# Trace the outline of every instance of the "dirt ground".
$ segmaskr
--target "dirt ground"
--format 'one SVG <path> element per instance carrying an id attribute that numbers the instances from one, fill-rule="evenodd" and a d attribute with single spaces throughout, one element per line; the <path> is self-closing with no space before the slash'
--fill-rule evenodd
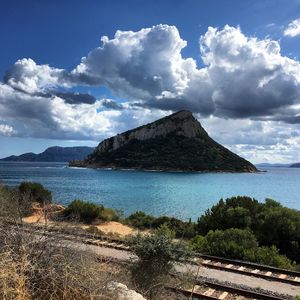
<path id="1" fill-rule="evenodd" d="M 23 222 L 28 223 L 38 223 L 45 224 L 47 221 L 47 224 L 52 224 L 66 226 L 65 222 L 55 222 L 50 219 L 53 214 L 58 214 L 63 212 L 65 208 L 62 205 L 52 204 L 48 206 L 46 211 L 37 203 L 33 203 L 32 208 L 32 215 L 22 218 Z M 122 237 L 138 233 L 138 231 L 131 227 L 115 221 L 110 221 L 105 223 L 97 224 L 93 224 L 93 227 L 95 227 L 105 234 L 114 234 L 118 235 Z M 77 224 L 80 228 L 85 229 L 90 228 L 90 225 Z"/>

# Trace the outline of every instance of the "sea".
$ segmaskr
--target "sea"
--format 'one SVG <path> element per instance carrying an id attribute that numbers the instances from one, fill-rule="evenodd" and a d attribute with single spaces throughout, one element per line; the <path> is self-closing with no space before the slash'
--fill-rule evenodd
<path id="1" fill-rule="evenodd" d="M 262 202 L 267 198 L 275 199 L 283 205 L 291 208 L 300 209 L 300 168 L 271 167 L 259 169 L 265 172 L 253 173 L 208 173 L 168 172 L 121 170 L 74 168 L 68 167 L 66 163 L 15 162 L 0 162 L 0 182 L 14 187 L 23 181 L 32 181 L 41 183 L 52 192 L 54 202 L 66 205 L 76 198 L 100 204 L 120 210 L 126 215 L 140 210 L 156 216 L 167 215 L 186 220 L 190 219 L 195 220 L 209 208 L 218 202 L 221 198 L 225 199 L 232 196 L 243 195 L 253 197 Z"/>

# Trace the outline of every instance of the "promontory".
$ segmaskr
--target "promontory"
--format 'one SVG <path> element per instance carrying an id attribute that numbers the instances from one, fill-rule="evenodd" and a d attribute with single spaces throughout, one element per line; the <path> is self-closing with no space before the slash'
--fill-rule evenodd
<path id="1" fill-rule="evenodd" d="M 97 146 L 95 150 L 82 161 L 77 160 L 69 162 L 69 166 L 96 168 L 131 169 L 156 170 L 171 171 L 192 171 L 215 172 L 257 172 L 256 167 L 248 161 L 227 149 L 212 139 L 193 115 L 190 111 L 182 110 L 151 123 L 125 132 L 104 140 Z"/>

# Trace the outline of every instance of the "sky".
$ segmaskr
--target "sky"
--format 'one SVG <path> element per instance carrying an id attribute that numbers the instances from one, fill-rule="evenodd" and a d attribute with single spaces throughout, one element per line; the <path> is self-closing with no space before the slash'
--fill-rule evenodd
<path id="1" fill-rule="evenodd" d="M 287 163 L 300 161 L 300 0 L 209 0 L 173 0 L 151 1 L 131 0 L 123 1 L 69 0 L 19 1 L 1 1 L 0 20 L 1 50 L 0 73 L 0 157 L 27 152 L 41 152 L 50 146 L 96 145 L 103 139 L 157 119 L 182 109 L 189 109 L 213 138 L 233 151 L 254 163 L 268 162 Z"/>

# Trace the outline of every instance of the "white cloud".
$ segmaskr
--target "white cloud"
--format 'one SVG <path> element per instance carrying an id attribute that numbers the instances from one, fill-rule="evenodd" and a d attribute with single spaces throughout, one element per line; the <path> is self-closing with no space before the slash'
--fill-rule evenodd
<path id="1" fill-rule="evenodd" d="M 187 88 L 190 80 L 196 70 L 196 63 L 192 58 L 182 59 L 181 50 L 187 45 L 186 41 L 182 40 L 176 27 L 165 25 L 158 25 L 151 28 L 146 28 L 136 32 L 128 31 L 117 31 L 113 39 L 106 37 L 102 37 L 103 46 L 93 50 L 86 56 L 72 73 L 74 80 L 91 85 L 104 85 L 111 89 L 118 96 L 127 98 L 130 100 L 152 100 L 159 96 L 165 91 L 178 96 Z"/>
<path id="2" fill-rule="evenodd" d="M 227 26 L 221 29 L 209 27 L 207 31 L 200 39 L 200 54 L 205 65 L 200 69 L 193 58 L 182 57 L 182 50 L 187 44 L 180 36 L 176 26 L 158 25 L 138 31 L 117 31 L 114 38 L 102 37 L 102 46 L 91 51 L 72 72 L 44 65 L 39 65 L 30 59 L 23 59 L 16 62 L 6 74 L 5 83 L 0 83 L 0 119 L 12 124 L 18 135 L 50 138 L 71 139 L 90 139 L 97 140 L 149 122 L 180 109 L 188 109 L 194 112 L 218 141 L 241 154 L 258 162 L 262 155 L 259 149 L 264 149 L 265 159 L 272 159 L 271 153 L 278 155 L 282 150 L 286 160 L 293 155 L 300 158 L 297 153 L 299 141 L 300 121 L 300 65 L 298 61 L 282 55 L 278 41 L 248 37 L 238 28 Z M 113 99 L 98 99 L 88 94 L 78 94 L 60 89 L 78 85 L 103 86 L 109 88 L 114 95 L 124 99 L 123 104 Z"/>
<path id="3" fill-rule="evenodd" d="M 0 124 L 0 134 L 6 136 L 10 136 L 15 132 L 12 126 L 10 126 L 6 124 Z"/>
<path id="4" fill-rule="evenodd" d="M 28 59 L 24 58 L 17 61 L 7 72 L 5 76 L 5 80 L 7 84 L 16 89 L 23 91 L 27 93 L 35 93 L 44 92 L 49 89 L 59 86 L 70 87 L 70 82 L 67 82 L 66 77 L 67 72 L 62 69 L 53 68 L 48 65 L 37 65 L 32 59 Z"/>
<path id="5" fill-rule="evenodd" d="M 284 36 L 295 37 L 300 35 L 300 18 L 298 19 L 296 19 L 289 23 L 287 27 L 284 31 Z"/>
<path id="6" fill-rule="evenodd" d="M 215 28 L 209 27 L 207 33 L 201 37 L 200 42 L 201 51 L 203 60 L 207 66 L 208 75 L 212 83 L 213 89 L 212 99 L 216 108 L 215 115 L 223 117 L 240 118 L 238 117 L 273 116 L 275 113 L 279 115 L 282 108 L 291 106 L 299 102 L 300 92 L 300 66 L 299 62 L 281 55 L 279 42 L 268 39 L 260 40 L 253 37 L 247 37 L 237 28 L 231 27 L 227 25 L 221 31 Z"/>

